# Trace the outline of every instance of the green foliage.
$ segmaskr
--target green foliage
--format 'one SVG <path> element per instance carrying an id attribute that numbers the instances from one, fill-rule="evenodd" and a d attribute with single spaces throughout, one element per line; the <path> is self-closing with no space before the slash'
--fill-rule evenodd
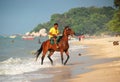
<path id="1" fill-rule="evenodd" d="M 112 31 L 114 33 L 120 33 L 120 0 L 114 0 L 114 3 L 117 8 L 112 19 L 113 20 L 111 20 L 106 24 L 108 28 L 108 30 L 109 28 L 111 32 Z"/>
<path id="2" fill-rule="evenodd" d="M 68 25 L 78 34 L 84 33 L 85 34 L 96 34 L 107 31 L 109 30 L 107 29 L 106 25 L 108 22 L 109 21 L 112 19 L 114 11 L 116 11 L 111 7 L 104 7 L 100 8 L 92 7 L 84 8 L 86 7 L 82 7 L 80 8 L 73 8 L 69 10 L 69 11 L 62 14 L 53 14 L 51 17 L 50 21 L 46 23 L 42 24 L 40 24 L 31 31 L 39 31 L 39 29 L 44 28 L 46 28 L 48 31 L 53 25 L 53 24 L 57 22 L 59 25 L 59 30 L 62 31 L 64 27 L 64 26 Z"/>
<path id="3" fill-rule="evenodd" d="M 120 33 L 120 18 L 118 17 L 119 13 L 120 12 L 117 12 L 113 15 L 115 16 L 111 19 L 113 20 L 110 20 L 107 24 L 108 27 L 111 31 L 116 33 Z"/>

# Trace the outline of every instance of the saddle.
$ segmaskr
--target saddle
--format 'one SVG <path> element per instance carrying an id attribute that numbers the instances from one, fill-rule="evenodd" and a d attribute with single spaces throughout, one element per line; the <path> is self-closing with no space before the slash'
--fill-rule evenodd
<path id="1" fill-rule="evenodd" d="M 58 36 L 56 37 L 57 45 L 59 43 L 62 37 L 63 36 Z M 55 44 L 54 41 L 54 39 L 52 37 L 50 40 L 50 44 L 53 44 L 51 45 Z"/>

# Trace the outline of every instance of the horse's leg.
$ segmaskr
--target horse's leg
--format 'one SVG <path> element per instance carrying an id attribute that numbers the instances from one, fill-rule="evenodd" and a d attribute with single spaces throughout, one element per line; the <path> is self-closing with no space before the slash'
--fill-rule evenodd
<path id="1" fill-rule="evenodd" d="M 42 55 L 41 60 L 41 65 L 43 65 L 43 62 L 45 55 Z"/>
<path id="2" fill-rule="evenodd" d="M 68 50 L 66 51 L 65 52 L 67 56 L 67 58 L 65 62 L 64 63 L 65 66 L 69 58 L 69 55 Z"/>
<path id="3" fill-rule="evenodd" d="M 54 51 L 50 51 L 49 55 L 48 56 L 49 59 L 52 65 L 53 65 L 53 60 L 51 58 L 52 54 L 53 56 Z"/>
<path id="4" fill-rule="evenodd" d="M 63 51 L 61 51 L 61 61 L 63 65 L 63 59 L 64 61 L 63 55 Z"/>
<path id="5" fill-rule="evenodd" d="M 45 56 L 47 52 L 47 50 L 44 50 L 41 58 L 41 65 L 43 65 L 43 61 Z"/>

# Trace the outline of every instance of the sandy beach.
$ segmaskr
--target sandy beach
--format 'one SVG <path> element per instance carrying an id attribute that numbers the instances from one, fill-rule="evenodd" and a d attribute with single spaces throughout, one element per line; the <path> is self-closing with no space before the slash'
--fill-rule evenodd
<path id="1" fill-rule="evenodd" d="M 83 48 L 83 51 L 79 50 L 74 53 L 70 53 L 70 60 L 69 60 L 67 65 L 65 66 L 59 65 L 61 66 L 54 66 L 48 69 L 49 68 L 43 70 L 46 70 L 42 72 L 45 74 L 51 74 L 54 76 L 50 78 L 37 79 L 34 80 L 33 78 L 32 82 L 89 82 L 87 81 L 94 82 L 108 82 L 106 81 L 113 82 L 119 82 L 120 80 L 120 45 L 113 46 L 113 41 L 120 41 L 120 37 L 105 37 L 107 38 L 102 38 L 86 39 L 79 42 L 80 41 L 71 42 L 71 44 L 76 45 L 82 45 L 87 47 L 88 48 Z M 81 54 L 81 56 L 78 55 Z"/>
<path id="2" fill-rule="evenodd" d="M 88 45 L 90 47 L 86 49 L 88 50 L 87 51 L 91 54 L 86 54 L 89 55 L 93 55 L 92 57 L 96 59 L 110 59 L 111 61 L 100 63 L 101 64 L 92 65 L 87 68 L 92 69 L 93 69 L 92 71 L 82 74 L 77 75 L 76 77 L 71 79 L 67 80 L 67 82 L 89 82 L 87 81 L 92 82 L 119 82 L 120 80 L 120 45 L 113 46 L 113 41 L 120 41 L 120 37 L 110 37 L 108 38 L 103 38 L 97 39 L 97 38 L 95 39 L 85 40 L 80 43 L 80 44 L 84 45 Z M 78 42 L 77 44 L 79 44 Z M 115 57 L 115 61 L 114 59 Z"/>

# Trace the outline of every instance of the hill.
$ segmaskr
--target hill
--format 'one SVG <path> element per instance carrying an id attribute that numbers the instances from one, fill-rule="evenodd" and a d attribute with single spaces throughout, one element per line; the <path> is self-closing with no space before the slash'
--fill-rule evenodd
<path id="1" fill-rule="evenodd" d="M 36 31 L 38 31 L 42 28 L 46 28 L 48 32 L 49 28 L 50 30 L 50 27 L 54 26 L 52 25 L 57 22 L 59 25 L 59 29 L 62 33 L 62 31 L 64 27 L 64 26 L 68 25 L 78 34 L 91 34 L 89 35 L 95 34 L 99 34 L 103 32 L 108 32 L 109 30 L 106 25 L 113 17 L 115 11 L 116 10 L 111 7 L 103 7 L 99 8 L 95 7 L 82 7 L 80 8 L 73 8 L 69 10 L 69 11 L 62 14 L 53 14 L 51 17 L 50 21 L 42 24 L 38 24 L 32 31 L 38 32 Z"/>

